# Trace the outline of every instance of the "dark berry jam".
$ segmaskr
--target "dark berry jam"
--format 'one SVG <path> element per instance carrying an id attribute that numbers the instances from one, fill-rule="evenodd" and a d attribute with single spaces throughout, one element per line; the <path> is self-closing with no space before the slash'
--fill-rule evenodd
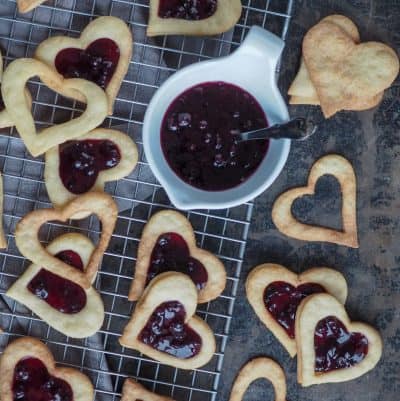
<path id="1" fill-rule="evenodd" d="M 364 359 L 368 352 L 368 340 L 362 333 L 349 333 L 346 328 L 340 320 L 333 316 L 329 316 L 319 321 L 315 329 L 314 340 L 314 346 L 316 358 L 315 363 L 315 372 L 327 372 L 338 369 L 348 368 L 359 363 Z"/>
<path id="2" fill-rule="evenodd" d="M 265 114 L 254 97 L 247 92 L 236 86 L 222 82 L 210 82 L 198 85 L 181 94 L 169 107 L 163 119 L 161 131 L 161 144 L 166 160 L 175 173 L 185 182 L 203 190 L 216 191 L 232 188 L 240 184 L 252 175 L 266 155 L 269 144 L 268 140 L 249 141 L 238 143 L 231 134 L 267 127 L 268 123 Z"/>
<path id="3" fill-rule="evenodd" d="M 296 287 L 286 282 L 280 281 L 269 283 L 264 292 L 264 305 L 274 318 L 284 329 L 290 338 L 295 338 L 295 320 L 297 308 L 303 299 L 312 294 L 327 292 L 321 285 L 314 283 L 306 283 Z"/>
<path id="4" fill-rule="evenodd" d="M 59 146 L 59 156 L 60 160 L 59 173 L 61 180 L 66 189 L 72 193 L 77 194 L 81 194 L 90 190 L 96 182 L 99 172 L 105 170 L 115 167 L 120 162 L 121 156 L 119 148 L 112 142 L 108 140 L 78 140 L 76 141 L 69 141 Z"/>
<path id="5" fill-rule="evenodd" d="M 213 15 L 217 8 L 217 0 L 160 0 L 158 13 L 159 17 L 164 18 L 176 18 L 188 20 L 200 20 L 205 19 Z"/>
<path id="6" fill-rule="evenodd" d="M 150 260 L 150 266 L 147 275 L 147 281 L 146 285 L 156 276 L 161 273 L 169 271 L 177 271 L 188 275 L 199 290 L 204 288 L 208 279 L 208 275 L 204 266 L 196 259 L 191 257 L 188 246 L 183 237 L 176 233 L 171 232 L 162 234 L 158 238 L 156 244 L 153 249 Z"/>
<path id="7" fill-rule="evenodd" d="M 0 92 L 0 112 L 4 110 L 5 108 L 5 106 L 2 95 L 1 96 L 1 91 Z M 0 88 L 1 89 L 1 85 Z"/>
<path id="8" fill-rule="evenodd" d="M 54 308 L 63 313 L 72 314 L 80 312 L 86 306 L 86 293 L 81 287 L 73 282 L 42 268 L 32 279 L 28 284 L 27 288 L 31 292 Z M 79 255 L 71 250 L 61 252 L 55 256 L 64 262 L 80 270 L 83 270 L 83 264 Z"/>
<path id="9" fill-rule="evenodd" d="M 14 401 L 73 401 L 74 398 L 72 389 L 67 382 L 59 378 L 50 375 L 46 367 L 40 359 L 29 357 L 20 360 L 15 366 L 12 386 L 13 398 Z"/>
<path id="10" fill-rule="evenodd" d="M 202 343 L 201 337 L 184 323 L 186 312 L 184 307 L 179 301 L 172 301 L 161 304 L 157 307 L 137 338 L 144 343 L 159 351 L 167 353 L 180 359 L 187 359 L 193 357 L 199 353 Z M 173 288 L 170 293 L 173 294 Z"/>
<path id="11" fill-rule="evenodd" d="M 117 66 L 120 56 L 120 51 L 118 46 L 112 39 L 102 38 L 93 42 L 84 50 L 76 48 L 67 48 L 60 51 L 55 58 L 55 66 L 58 72 L 66 78 L 82 78 L 94 82 L 104 90 L 112 78 Z"/>

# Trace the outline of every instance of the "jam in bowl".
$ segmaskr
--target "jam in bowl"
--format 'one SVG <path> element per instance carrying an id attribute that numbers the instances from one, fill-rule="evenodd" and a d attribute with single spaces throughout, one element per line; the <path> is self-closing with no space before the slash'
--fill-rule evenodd
<path id="1" fill-rule="evenodd" d="M 286 139 L 237 142 L 232 134 L 264 128 L 289 119 L 286 106 L 277 87 L 275 71 L 284 44 L 278 37 L 259 27 L 253 27 L 241 46 L 229 56 L 214 60 L 201 62 L 182 69 L 170 77 L 159 89 L 152 99 L 146 111 L 143 128 L 143 144 L 146 157 L 154 174 L 165 189 L 172 203 L 179 209 L 221 209 L 238 205 L 251 200 L 269 187 L 279 174 L 285 164 L 290 146 L 290 141 Z"/>

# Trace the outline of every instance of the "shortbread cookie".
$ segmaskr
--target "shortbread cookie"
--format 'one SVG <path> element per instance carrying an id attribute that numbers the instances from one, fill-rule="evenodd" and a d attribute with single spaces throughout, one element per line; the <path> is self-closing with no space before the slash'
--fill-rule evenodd
<path id="1" fill-rule="evenodd" d="M 368 42 L 356 45 L 351 38 L 338 26 L 330 22 L 321 22 L 308 31 L 303 40 L 303 56 L 312 81 L 316 89 L 323 113 L 326 118 L 345 108 L 350 110 L 353 103 L 363 99 L 370 99 L 377 95 L 390 86 L 399 73 L 399 60 L 396 54 L 390 47 L 378 42 Z"/>
<path id="2" fill-rule="evenodd" d="M 183 369 L 194 369 L 204 365 L 212 358 L 216 346 L 214 335 L 207 323 L 195 315 L 198 299 L 198 292 L 192 280 L 185 274 L 174 272 L 167 272 L 159 275 L 152 280 L 140 299 L 131 318 L 119 340 L 122 346 L 135 349 L 162 363 Z"/>
<path id="3" fill-rule="evenodd" d="M 129 378 L 125 380 L 123 387 L 121 401 L 135 401 L 139 400 L 144 401 L 175 401 L 168 397 L 159 395 L 148 390 L 136 381 Z"/>
<path id="4" fill-rule="evenodd" d="M 0 370 L 1 374 L 0 389 L 0 397 L 2 401 L 29 400 L 45 400 L 80 401 L 92 401 L 94 396 L 94 391 L 93 386 L 88 377 L 76 369 L 65 367 L 56 367 L 54 359 L 48 348 L 40 341 L 31 337 L 23 337 L 14 341 L 7 346 L 0 360 Z"/>
<path id="5" fill-rule="evenodd" d="M 106 182 L 120 179 L 130 174 L 138 162 L 138 152 L 135 143 L 125 134 L 119 131 L 108 129 L 98 128 L 75 140 L 69 141 L 53 148 L 46 152 L 44 177 L 48 194 L 55 208 L 63 207 L 69 201 L 79 195 L 91 191 L 100 192 L 104 190 L 104 186 Z"/>
<path id="6" fill-rule="evenodd" d="M 74 139 L 87 133 L 101 124 L 107 115 L 108 100 L 104 91 L 95 84 L 89 81 L 81 79 L 65 79 L 54 70 L 38 60 L 25 58 L 14 60 L 4 71 L 2 86 L 2 94 L 4 103 L 12 121 L 30 153 L 34 156 L 38 156 L 50 149 L 68 140 Z M 78 91 L 87 99 L 87 106 L 82 115 L 67 122 L 43 129 L 40 133 L 37 132 L 29 103 L 25 95 L 25 87 L 28 80 L 36 75 L 51 89 L 62 94 L 71 89 Z"/>
<path id="7" fill-rule="evenodd" d="M 93 287 L 84 289 L 69 279 L 69 275 L 65 274 L 61 276 L 52 272 L 51 266 L 43 266 L 32 264 L 27 269 L 23 275 L 11 286 L 6 295 L 25 305 L 51 326 L 62 333 L 73 338 L 82 338 L 91 336 L 99 330 L 104 320 L 104 308 L 102 300 Z M 47 252 L 79 271 L 85 272 L 95 247 L 91 241 L 82 234 L 74 233 L 69 233 L 56 238 L 47 248 Z M 92 281 L 96 278 L 94 274 Z"/>
<path id="8" fill-rule="evenodd" d="M 89 23 L 77 39 L 64 36 L 51 37 L 40 44 L 36 50 L 35 57 L 54 69 L 65 78 L 79 78 L 86 79 L 98 85 L 106 92 L 108 100 L 108 113 L 112 115 L 114 102 L 124 78 L 128 70 L 132 55 L 133 40 L 131 31 L 123 20 L 110 16 L 105 16 L 96 19 Z M 71 88 L 65 88 L 61 94 L 76 99 L 82 102 L 87 102 L 81 91 Z"/>
<path id="9" fill-rule="evenodd" d="M 38 6 L 46 1 L 47 0 L 17 0 L 18 9 L 20 13 L 26 13 L 32 10 Z"/>
<path id="10" fill-rule="evenodd" d="M 199 303 L 207 302 L 219 296 L 226 286 L 226 271 L 219 259 L 210 253 L 197 247 L 193 229 L 189 221 L 181 214 L 172 210 L 165 210 L 154 214 L 144 228 L 139 246 L 134 279 L 132 283 L 128 299 L 135 301 L 139 298 L 150 281 L 159 274 L 168 271 L 177 271 L 189 275 L 199 291 Z"/>
<path id="11" fill-rule="evenodd" d="M 356 216 L 356 177 L 352 166 L 349 161 L 341 156 L 332 154 L 323 157 L 315 162 L 310 172 L 307 186 L 292 189 L 280 195 L 274 203 L 272 211 L 272 219 L 278 230 L 287 236 L 306 241 L 313 241 L 330 242 L 355 248 L 358 248 Z M 324 175 L 332 175 L 337 179 L 341 187 L 342 197 L 342 231 L 337 231 L 332 229 L 304 224 L 296 220 L 292 213 L 292 204 L 298 198 L 305 195 L 310 195 L 314 193 L 316 182 Z"/>
<path id="12" fill-rule="evenodd" d="M 363 323 L 350 321 L 343 305 L 335 298 L 328 294 L 314 294 L 303 300 L 298 309 L 296 317 L 296 339 L 298 354 L 298 380 L 303 386 L 331 382 L 341 382 L 351 380 L 360 376 L 374 368 L 382 355 L 382 341 L 378 332 L 370 326 Z"/>
<path id="13" fill-rule="evenodd" d="M 344 305 L 347 295 L 347 284 L 343 275 L 335 270 L 324 267 L 312 268 L 298 275 L 292 272 L 283 266 L 276 264 L 267 263 L 255 267 L 248 276 L 246 283 L 246 291 L 247 297 L 255 312 L 262 322 L 275 336 L 287 350 L 293 358 L 296 354 L 295 329 L 295 319 L 298 306 L 305 297 L 315 293 L 328 293 L 334 296 Z"/>
<path id="14" fill-rule="evenodd" d="M 197 1 L 189 0 L 182 6 L 180 2 L 172 2 L 165 0 L 150 0 L 150 11 L 149 24 L 147 30 L 147 35 L 152 36 L 178 34 L 187 35 L 208 36 L 225 32 L 232 28 L 240 18 L 242 10 L 242 5 L 240 0 L 201 0 Z"/>
<path id="15" fill-rule="evenodd" d="M 243 398 L 246 391 L 251 383 L 257 379 L 264 378 L 271 382 L 275 392 L 275 401 L 286 401 L 286 380 L 284 372 L 280 365 L 271 359 L 264 357 L 260 357 L 252 360 L 245 365 L 240 371 L 233 385 L 229 401 L 241 401 Z"/>
<path id="16" fill-rule="evenodd" d="M 118 212 L 117 206 L 111 196 L 107 194 L 99 192 L 90 192 L 73 199 L 61 209 L 43 209 L 35 210 L 26 215 L 17 225 L 15 233 L 15 238 L 16 244 L 21 254 L 38 266 L 49 268 L 50 266 L 53 273 L 63 277 L 67 277 L 85 289 L 89 289 L 97 270 L 104 252 L 107 247 L 115 226 Z M 41 244 L 38 237 L 38 232 L 42 225 L 52 220 L 65 221 L 79 214 L 95 214 L 101 222 L 101 234 L 97 246 L 91 255 L 84 272 L 82 272 L 55 257 L 47 250 Z"/>

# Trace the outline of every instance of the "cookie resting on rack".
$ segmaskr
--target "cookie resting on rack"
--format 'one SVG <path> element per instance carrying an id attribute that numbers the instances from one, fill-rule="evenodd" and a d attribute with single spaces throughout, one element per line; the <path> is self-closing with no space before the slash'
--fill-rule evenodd
<path id="1" fill-rule="evenodd" d="M 193 229 L 188 219 L 178 212 L 171 210 L 163 210 L 153 215 L 144 228 L 139 246 L 134 278 L 129 294 L 129 299 L 134 301 L 139 299 L 145 288 L 154 277 L 166 271 L 175 271 L 187 274 L 196 286 L 199 292 L 199 303 L 207 302 L 219 296 L 226 286 L 226 272 L 224 266 L 218 258 L 209 252 L 197 247 Z"/>
<path id="2" fill-rule="evenodd" d="M 104 320 L 104 308 L 102 300 L 93 287 L 85 289 L 80 286 L 70 279 L 68 275 L 61 276 L 52 272 L 51 266 L 43 266 L 32 264 L 27 269 L 7 291 L 6 295 L 23 304 L 45 321 L 52 327 L 67 336 L 74 338 L 83 338 L 91 336 L 99 330 Z M 58 237 L 49 244 L 47 251 L 58 259 L 84 273 L 95 247 L 91 241 L 82 234 L 74 233 L 68 233 Z M 92 281 L 97 277 L 92 276 Z"/>
<path id="3" fill-rule="evenodd" d="M 238 21 L 242 12 L 242 5 L 240 0 L 150 0 L 150 13 L 147 31 L 148 36 L 170 35 L 177 34 L 186 35 L 207 36 L 219 34 L 227 31 L 233 27 Z"/>
<path id="4" fill-rule="evenodd" d="M 198 299 L 198 292 L 192 280 L 185 274 L 174 272 L 166 272 L 155 277 L 148 286 L 137 304 L 131 319 L 125 328 L 119 340 L 120 344 L 126 347 L 134 349 L 162 363 L 181 369 L 194 369 L 209 363 L 214 353 L 216 345 L 214 335 L 207 323 L 195 315 Z"/>
<path id="5" fill-rule="evenodd" d="M 45 401 L 57 400 L 64 401 L 92 401 L 94 396 L 94 391 L 93 386 L 88 377 L 76 369 L 65 367 L 56 367 L 53 356 L 47 346 L 37 339 L 30 337 L 22 337 L 10 343 L 4 351 L 0 360 L 0 371 L 2 375 L 0 385 L 0 397 L 2 401 L 13 401 L 17 400 L 32 401 L 40 400 Z"/>
<path id="6" fill-rule="evenodd" d="M 22 13 L 26 13 L 33 10 L 34 9 L 38 6 L 46 1 L 47 0 L 17 0 L 17 4 L 19 12 Z"/>
<path id="7" fill-rule="evenodd" d="M 314 294 L 304 299 L 299 306 L 296 317 L 297 370 L 299 383 L 304 387 L 316 384 L 347 381 L 359 377 L 374 368 L 382 356 L 382 341 L 378 332 L 369 325 L 358 322 L 351 322 L 343 305 L 335 298 L 328 294 Z"/>
<path id="8" fill-rule="evenodd" d="M 45 155 L 45 168 L 44 175 L 47 192 L 55 208 L 61 208 L 72 199 L 84 193 L 91 191 L 99 192 L 104 191 L 104 186 L 106 182 L 117 180 L 130 174 L 137 164 L 138 158 L 138 152 L 135 143 L 125 134 L 119 131 L 108 129 L 98 128 L 74 140 L 70 140 L 47 151 Z"/>
<path id="9" fill-rule="evenodd" d="M 136 381 L 129 378 L 125 380 L 123 387 L 121 401 L 139 401 L 137 400 L 146 401 L 175 401 L 168 397 L 159 395 L 148 390 Z"/>
<path id="10" fill-rule="evenodd" d="M 315 293 L 329 293 L 334 296 L 344 305 L 347 295 L 347 284 L 343 275 L 335 270 L 324 267 L 317 267 L 309 269 L 298 275 L 278 264 L 267 263 L 255 267 L 250 273 L 246 281 L 246 294 L 249 302 L 264 325 L 270 330 L 286 349 L 293 358 L 296 354 L 295 327 L 296 311 L 303 298 Z"/>
<path id="11" fill-rule="evenodd" d="M 35 157 L 42 154 L 51 148 L 69 140 L 74 139 L 87 133 L 101 124 L 107 116 L 108 101 L 105 92 L 95 84 L 89 81 L 77 78 L 65 79 L 54 70 L 38 60 L 26 58 L 21 58 L 10 63 L 4 72 L 1 90 L 4 104 L 10 117 L 29 152 Z M 59 94 L 71 93 L 71 89 L 81 94 L 87 101 L 86 109 L 80 116 L 63 123 L 54 125 L 38 132 L 31 111 L 31 105 L 26 96 L 25 89 L 28 80 L 35 76 L 39 77 L 44 84 Z"/>
<path id="12" fill-rule="evenodd" d="M 37 47 L 34 57 L 55 70 L 65 78 L 80 78 L 88 80 L 96 84 L 105 91 L 108 101 L 108 113 L 112 114 L 115 100 L 123 80 L 128 70 L 132 55 L 133 40 L 131 31 L 125 22 L 117 17 L 105 16 L 96 19 L 89 23 L 78 38 L 73 38 L 65 36 L 56 36 L 48 38 Z M 82 102 L 87 102 L 86 98 L 80 91 L 73 88 L 66 88 L 63 95 L 76 99 Z"/>

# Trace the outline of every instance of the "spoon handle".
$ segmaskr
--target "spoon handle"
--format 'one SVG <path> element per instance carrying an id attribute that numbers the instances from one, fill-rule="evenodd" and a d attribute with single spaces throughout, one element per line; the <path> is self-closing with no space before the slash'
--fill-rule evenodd
<path id="1" fill-rule="evenodd" d="M 304 118 L 296 118 L 285 123 L 273 125 L 273 126 L 257 130 L 241 133 L 237 137 L 237 141 L 239 142 L 251 140 L 270 139 L 277 139 L 286 138 L 296 140 L 303 140 L 307 138 L 313 134 L 316 130 L 316 126 L 312 121 L 308 121 Z"/>

